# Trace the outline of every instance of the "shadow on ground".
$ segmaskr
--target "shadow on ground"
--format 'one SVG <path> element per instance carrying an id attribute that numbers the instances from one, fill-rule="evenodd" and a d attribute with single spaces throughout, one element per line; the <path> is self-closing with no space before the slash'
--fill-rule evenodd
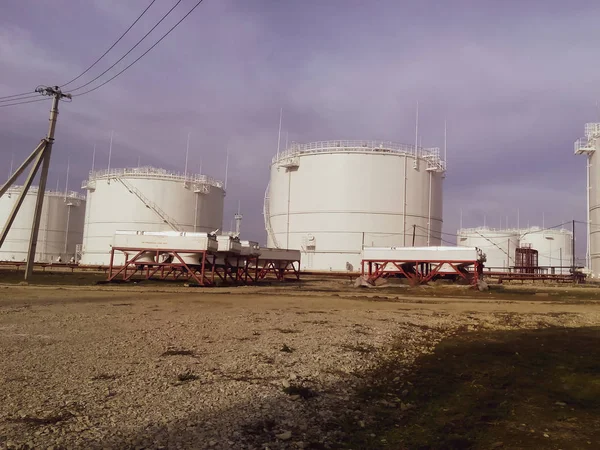
<path id="1" fill-rule="evenodd" d="M 396 362 L 392 359 L 384 362 L 367 376 L 369 382 L 360 389 L 358 396 L 371 406 L 371 415 L 378 417 L 375 422 L 362 428 L 350 420 L 346 424 L 348 439 L 344 446 L 354 448 L 458 449 L 490 449 L 499 448 L 522 449 L 572 449 L 599 448 L 600 442 L 600 327 L 586 328 L 551 328 L 528 331 L 502 331 L 467 333 L 442 341 L 432 354 L 419 358 L 415 370 L 402 380 L 394 376 Z M 401 412 L 381 400 L 402 399 Z"/>

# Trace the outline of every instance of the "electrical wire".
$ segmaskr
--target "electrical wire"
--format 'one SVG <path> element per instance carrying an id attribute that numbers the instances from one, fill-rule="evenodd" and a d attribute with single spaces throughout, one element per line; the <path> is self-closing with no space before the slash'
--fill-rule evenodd
<path id="1" fill-rule="evenodd" d="M 19 94 L 15 94 L 6 96 L 0 96 L 0 100 L 5 99 L 10 99 L 17 100 L 16 97 L 20 97 L 32 94 L 35 91 L 30 91 Z"/>
<path id="2" fill-rule="evenodd" d="M 154 4 L 156 0 L 152 0 L 151 2 L 125 31 L 101 56 L 97 59 L 84 71 L 79 75 L 66 83 L 60 86 L 61 88 L 68 85 L 82 77 L 84 75 L 103 59 L 122 39 L 136 24 L 144 15 L 150 8 Z"/>
<path id="3" fill-rule="evenodd" d="M 38 97 L 41 96 L 37 93 L 33 94 L 35 95 L 29 95 L 17 98 L 5 99 L 0 99 L 0 103 L 9 102 L 13 102 L 25 100 Z"/>
<path id="4" fill-rule="evenodd" d="M 127 70 L 141 59 L 161 42 L 165 38 L 182 22 L 203 2 L 203 0 L 199 0 L 185 16 L 184 16 L 172 27 L 154 44 L 131 63 L 122 70 L 104 82 L 97 86 L 93 88 L 78 94 L 74 94 L 73 96 L 79 96 L 87 94 L 96 90 L 105 85 L 116 78 Z"/>
<path id="5" fill-rule="evenodd" d="M 183 0 L 178 0 L 171 8 L 140 40 L 118 60 L 102 73 L 86 83 L 69 91 L 74 92 L 79 90 L 93 83 L 112 69 L 127 56 L 153 32 L 153 30 L 157 28 L 171 13 Z M 76 95 L 82 95 L 81 93 Z M 126 70 L 129 66 L 124 69 Z"/>
<path id="6" fill-rule="evenodd" d="M 50 100 L 52 98 L 40 98 L 40 99 L 25 101 L 15 103 L 1 104 L 0 103 L 0 108 L 5 107 L 20 105 L 24 104 L 33 103 L 37 102 Z"/>

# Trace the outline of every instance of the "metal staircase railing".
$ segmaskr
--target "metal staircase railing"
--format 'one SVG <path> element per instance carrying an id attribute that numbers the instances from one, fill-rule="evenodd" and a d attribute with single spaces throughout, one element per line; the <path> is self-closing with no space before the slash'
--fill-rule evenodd
<path id="1" fill-rule="evenodd" d="M 175 231 L 182 231 L 182 226 L 173 219 L 166 214 L 159 206 L 152 202 L 138 189 L 125 180 L 120 177 L 115 177 L 127 190 L 137 196 L 140 201 L 147 207 L 152 210 L 166 223 Z"/>
<path id="2" fill-rule="evenodd" d="M 264 198 L 263 215 L 264 215 L 265 227 L 268 235 L 271 239 L 275 248 L 280 248 L 271 225 L 270 206 L 269 207 L 270 199 L 269 195 L 270 191 L 270 183 L 266 189 Z"/>

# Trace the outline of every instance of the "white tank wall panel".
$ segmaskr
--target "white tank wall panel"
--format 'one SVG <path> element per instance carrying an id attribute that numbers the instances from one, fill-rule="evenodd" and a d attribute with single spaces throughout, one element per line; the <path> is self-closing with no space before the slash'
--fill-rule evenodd
<path id="1" fill-rule="evenodd" d="M 482 227 L 482 228 L 458 230 L 457 245 L 467 247 L 476 247 L 482 250 L 486 255 L 486 261 L 483 266 L 487 269 L 504 269 L 514 266 L 515 262 L 515 250 L 519 245 L 519 230 L 498 230 Z"/>
<path id="2" fill-rule="evenodd" d="M 290 152 L 297 167 L 283 167 L 280 163 L 286 161 L 285 153 L 272 163 L 265 216 L 269 246 L 302 250 L 301 270 L 333 271 L 360 270 L 362 245 L 384 247 L 412 245 L 413 224 L 417 226 L 415 245 L 439 245 L 442 225 L 442 188 L 443 170 L 427 172 L 428 162 L 411 154 L 391 151 L 379 152 L 369 149 L 347 151 L 342 145 L 341 149 L 315 152 L 308 151 Z M 432 189 L 431 202 L 431 239 L 427 240 L 430 176 Z M 404 233 L 404 179 L 406 163 L 406 230 Z"/>
<path id="3" fill-rule="evenodd" d="M 168 222 L 174 223 L 179 231 L 211 232 L 222 228 L 223 207 L 225 194 L 221 182 L 203 176 L 191 175 L 185 176 L 167 172 L 161 169 L 143 168 L 139 169 L 115 169 L 93 173 L 84 184 L 88 190 L 88 207 L 84 231 L 81 264 L 94 265 L 108 265 L 110 261 L 110 251 L 115 231 L 170 231 L 174 229 Z M 114 264 L 123 263 L 123 255 L 116 252 Z M 193 192 L 204 189 L 202 193 Z"/>
<path id="4" fill-rule="evenodd" d="M 62 192 L 47 191 L 44 198 L 35 258 L 35 262 L 51 262 L 60 257 L 63 262 L 68 262 L 70 258 L 75 256 L 76 246 L 82 242 L 85 208 L 85 200 L 83 196 L 74 192 L 69 192 L 67 196 Z M 11 261 L 26 261 L 37 195 L 37 187 L 31 187 L 22 204 L 5 242 L 0 250 L 0 260 Z M 0 200 L 0 228 L 4 227 L 23 187 L 13 187 Z"/>
<path id="5" fill-rule="evenodd" d="M 573 250 L 572 241 L 573 236 L 571 231 L 562 229 L 551 229 L 543 230 L 538 227 L 522 230 L 521 229 L 520 246 L 529 246 L 538 251 L 538 266 L 543 267 L 560 266 L 567 267 L 561 272 L 569 273 L 569 267 L 572 263 Z M 561 273 L 560 269 L 556 269 L 554 273 Z"/>

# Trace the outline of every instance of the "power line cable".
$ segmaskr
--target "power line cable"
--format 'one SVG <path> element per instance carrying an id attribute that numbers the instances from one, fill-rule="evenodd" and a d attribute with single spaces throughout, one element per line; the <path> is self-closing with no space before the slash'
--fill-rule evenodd
<path id="1" fill-rule="evenodd" d="M 50 98 L 40 98 L 40 99 L 25 101 L 15 103 L 1 104 L 0 103 L 0 108 L 5 107 L 13 106 L 31 103 L 35 103 L 36 102 L 50 100 Z"/>
<path id="2" fill-rule="evenodd" d="M 154 44 L 141 55 L 131 63 L 122 70 L 104 82 L 97 86 L 93 88 L 78 94 L 74 94 L 73 96 L 79 96 L 87 94 L 96 90 L 105 85 L 119 76 L 131 67 L 141 59 L 161 42 L 165 38 L 182 22 L 203 2 L 203 0 L 199 0 L 185 16 L 184 16 L 171 28 Z"/>
<path id="3" fill-rule="evenodd" d="M 22 93 L 5 96 L 0 96 L 0 99 L 12 99 L 16 100 L 16 97 L 19 97 L 32 94 L 35 92 L 33 91 L 30 91 Z"/>
<path id="4" fill-rule="evenodd" d="M 120 62 L 125 58 L 140 44 L 168 17 L 171 13 L 183 0 L 178 0 L 171 8 L 140 40 L 118 60 L 102 73 L 86 83 L 69 91 L 74 92 L 79 90 L 93 83 L 112 69 Z M 124 69 L 126 69 L 131 66 L 128 66 Z M 81 93 L 76 95 L 82 95 Z M 200 3 L 200 1 L 196 6 Z M 113 79 L 111 78 L 109 81 Z"/>
<path id="5" fill-rule="evenodd" d="M 61 88 L 68 85 L 77 80 L 87 73 L 90 70 L 108 54 L 123 38 L 136 24 L 144 15 L 150 8 L 154 4 L 156 0 L 152 0 L 151 2 L 125 31 L 101 56 L 97 59 L 84 71 L 76 77 L 64 84 L 60 86 Z"/>
<path id="6" fill-rule="evenodd" d="M 0 103 L 9 102 L 13 102 L 25 100 L 33 98 L 39 97 L 39 94 L 35 94 L 33 95 L 29 95 L 17 98 L 5 99 L 0 99 Z"/>

